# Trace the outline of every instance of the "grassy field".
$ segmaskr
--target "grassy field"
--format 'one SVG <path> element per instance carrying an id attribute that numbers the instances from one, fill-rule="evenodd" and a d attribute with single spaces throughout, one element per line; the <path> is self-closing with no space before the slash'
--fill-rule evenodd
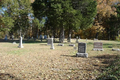
<path id="1" fill-rule="evenodd" d="M 118 51 L 113 51 L 111 50 L 113 49 L 108 47 L 111 46 L 114 48 L 120 48 L 120 42 L 116 41 L 99 40 L 103 43 L 103 47 L 104 51 L 92 51 L 94 41 L 92 40 L 88 40 L 82 39 L 78 41 L 87 43 L 87 48 L 88 58 L 76 57 L 75 56 L 77 52 L 77 50 L 73 49 L 75 48 L 67 45 L 71 44 L 66 41 L 65 39 L 64 46 L 58 46 L 58 43 L 54 43 L 54 44 L 55 49 L 53 50 L 52 51 L 45 41 L 42 42 L 38 40 L 36 41 L 31 41 L 33 40 L 27 41 L 22 41 L 24 42 L 23 44 L 24 48 L 18 48 L 19 43 L 15 44 L 12 44 L 12 40 L 11 42 L 0 42 L 0 80 L 4 79 L 7 80 L 50 80 L 50 79 L 53 80 L 86 80 L 99 79 L 103 77 L 107 76 L 111 73 L 113 69 L 116 70 L 120 69 L 119 62 L 120 61 L 119 58 L 120 52 Z M 76 46 L 77 48 L 78 44 L 74 42 L 77 40 L 73 39 L 72 40 L 72 44 L 73 42 Z M 111 69 L 111 72 L 107 73 L 107 71 L 106 71 L 108 68 Z M 113 76 L 117 74 L 118 73 L 119 74 L 119 72 L 117 72 L 112 75 L 112 74 L 109 75 Z M 114 76 L 116 77 L 119 79 L 120 79 L 119 75 L 118 76 Z M 114 66 L 116 66 L 116 69 L 114 69 Z"/>

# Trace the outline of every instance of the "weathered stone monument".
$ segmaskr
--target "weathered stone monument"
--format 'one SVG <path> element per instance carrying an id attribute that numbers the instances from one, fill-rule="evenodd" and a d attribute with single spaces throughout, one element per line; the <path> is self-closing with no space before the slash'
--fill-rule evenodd
<path id="1" fill-rule="evenodd" d="M 71 42 L 71 34 L 69 34 L 68 41 L 69 42 Z"/>
<path id="2" fill-rule="evenodd" d="M 20 48 L 24 48 L 24 46 L 22 44 L 22 37 L 20 37 L 20 42 L 18 47 Z"/>
<path id="3" fill-rule="evenodd" d="M 52 38 L 47 38 L 47 45 L 51 45 L 51 41 L 52 43 L 51 39 Z"/>
<path id="4" fill-rule="evenodd" d="M 49 49 L 55 49 L 54 46 L 53 42 L 53 38 L 51 38 L 51 48 Z"/>
<path id="5" fill-rule="evenodd" d="M 101 42 L 94 42 L 93 46 L 94 46 L 93 50 L 96 51 L 103 51 L 104 50 L 103 47 L 103 43 Z"/>
<path id="6" fill-rule="evenodd" d="M 78 40 L 78 35 L 76 38 L 76 43 L 80 42 Z"/>
<path id="7" fill-rule="evenodd" d="M 87 48 L 86 43 L 78 43 L 78 53 L 76 53 L 76 56 L 79 57 L 88 57 L 88 53 L 86 53 L 86 46 Z"/>
<path id="8" fill-rule="evenodd" d="M 86 40 L 87 42 L 87 37 Z"/>

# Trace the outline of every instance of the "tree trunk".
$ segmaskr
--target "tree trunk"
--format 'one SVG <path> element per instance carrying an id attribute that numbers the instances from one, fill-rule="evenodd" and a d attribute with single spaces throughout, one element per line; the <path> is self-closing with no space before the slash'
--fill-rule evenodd
<path id="1" fill-rule="evenodd" d="M 61 43 L 63 43 L 64 39 L 64 27 L 62 26 L 60 30 L 60 34 L 59 41 Z"/>
<path id="2" fill-rule="evenodd" d="M 56 35 L 55 37 L 56 32 L 54 28 L 53 32 L 53 36 L 54 42 L 56 42 L 55 39 Z"/>
<path id="3" fill-rule="evenodd" d="M 69 28 L 68 35 L 68 42 L 71 42 L 71 33 L 72 29 Z"/>

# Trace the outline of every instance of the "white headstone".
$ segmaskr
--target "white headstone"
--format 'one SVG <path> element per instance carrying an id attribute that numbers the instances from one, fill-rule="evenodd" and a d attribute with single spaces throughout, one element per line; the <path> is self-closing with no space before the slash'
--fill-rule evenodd
<path id="1" fill-rule="evenodd" d="M 18 47 L 20 48 L 24 48 L 24 46 L 22 44 L 22 37 L 20 37 L 20 42 Z"/>
<path id="2" fill-rule="evenodd" d="M 87 42 L 87 37 L 86 40 Z"/>
<path id="3" fill-rule="evenodd" d="M 53 42 L 53 38 L 51 38 L 51 48 L 49 49 L 55 49 L 54 46 Z"/>

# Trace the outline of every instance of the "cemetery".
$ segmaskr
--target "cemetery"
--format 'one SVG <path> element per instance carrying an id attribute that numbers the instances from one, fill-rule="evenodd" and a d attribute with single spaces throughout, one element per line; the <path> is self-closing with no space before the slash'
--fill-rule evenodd
<path id="1" fill-rule="evenodd" d="M 94 47 L 94 42 L 93 40 L 89 40 L 83 39 L 79 40 L 80 43 L 76 43 L 76 39 L 72 39 L 72 43 L 74 43 L 77 48 L 75 51 L 74 47 L 69 46 L 70 43 L 65 39 L 64 44 L 64 46 L 58 46 L 59 43 L 53 43 L 52 45 L 54 45 L 54 49 L 52 48 L 51 50 L 51 44 L 50 45 L 46 45 L 49 43 L 43 41 L 42 43 L 40 39 L 35 42 L 34 41 L 34 40 L 28 43 L 24 40 L 22 40 L 26 42 L 22 44 L 24 47 L 25 48 L 18 48 L 19 42 L 15 41 L 13 42 L 17 44 L 13 44 L 12 42 L 1 42 L 0 49 L 0 78 L 4 79 L 6 78 L 11 80 L 13 79 L 17 80 L 18 79 L 22 80 L 23 79 L 35 80 L 40 79 L 58 79 L 62 80 L 67 79 L 73 79 L 71 80 L 78 79 L 76 80 L 85 79 L 83 80 L 91 79 L 95 79 L 100 76 L 102 69 L 112 64 L 115 60 L 119 60 L 120 58 L 119 56 L 120 52 L 120 51 L 113 51 L 111 50 L 113 49 L 108 47 L 111 46 L 116 49 L 116 48 L 120 48 L 120 46 L 119 42 L 115 41 L 111 41 L 101 40 L 102 44 L 103 42 L 103 47 L 104 51 L 97 51 L 92 50 Z M 75 55 L 78 54 L 78 57 Z M 9 76 L 13 76 L 12 78 Z M 80 54 L 81 52 L 82 54 L 82 55 Z M 10 73 L 9 74 L 9 75 L 6 74 Z"/>
<path id="2" fill-rule="evenodd" d="M 120 80 L 120 0 L 0 0 L 0 80 Z"/>

